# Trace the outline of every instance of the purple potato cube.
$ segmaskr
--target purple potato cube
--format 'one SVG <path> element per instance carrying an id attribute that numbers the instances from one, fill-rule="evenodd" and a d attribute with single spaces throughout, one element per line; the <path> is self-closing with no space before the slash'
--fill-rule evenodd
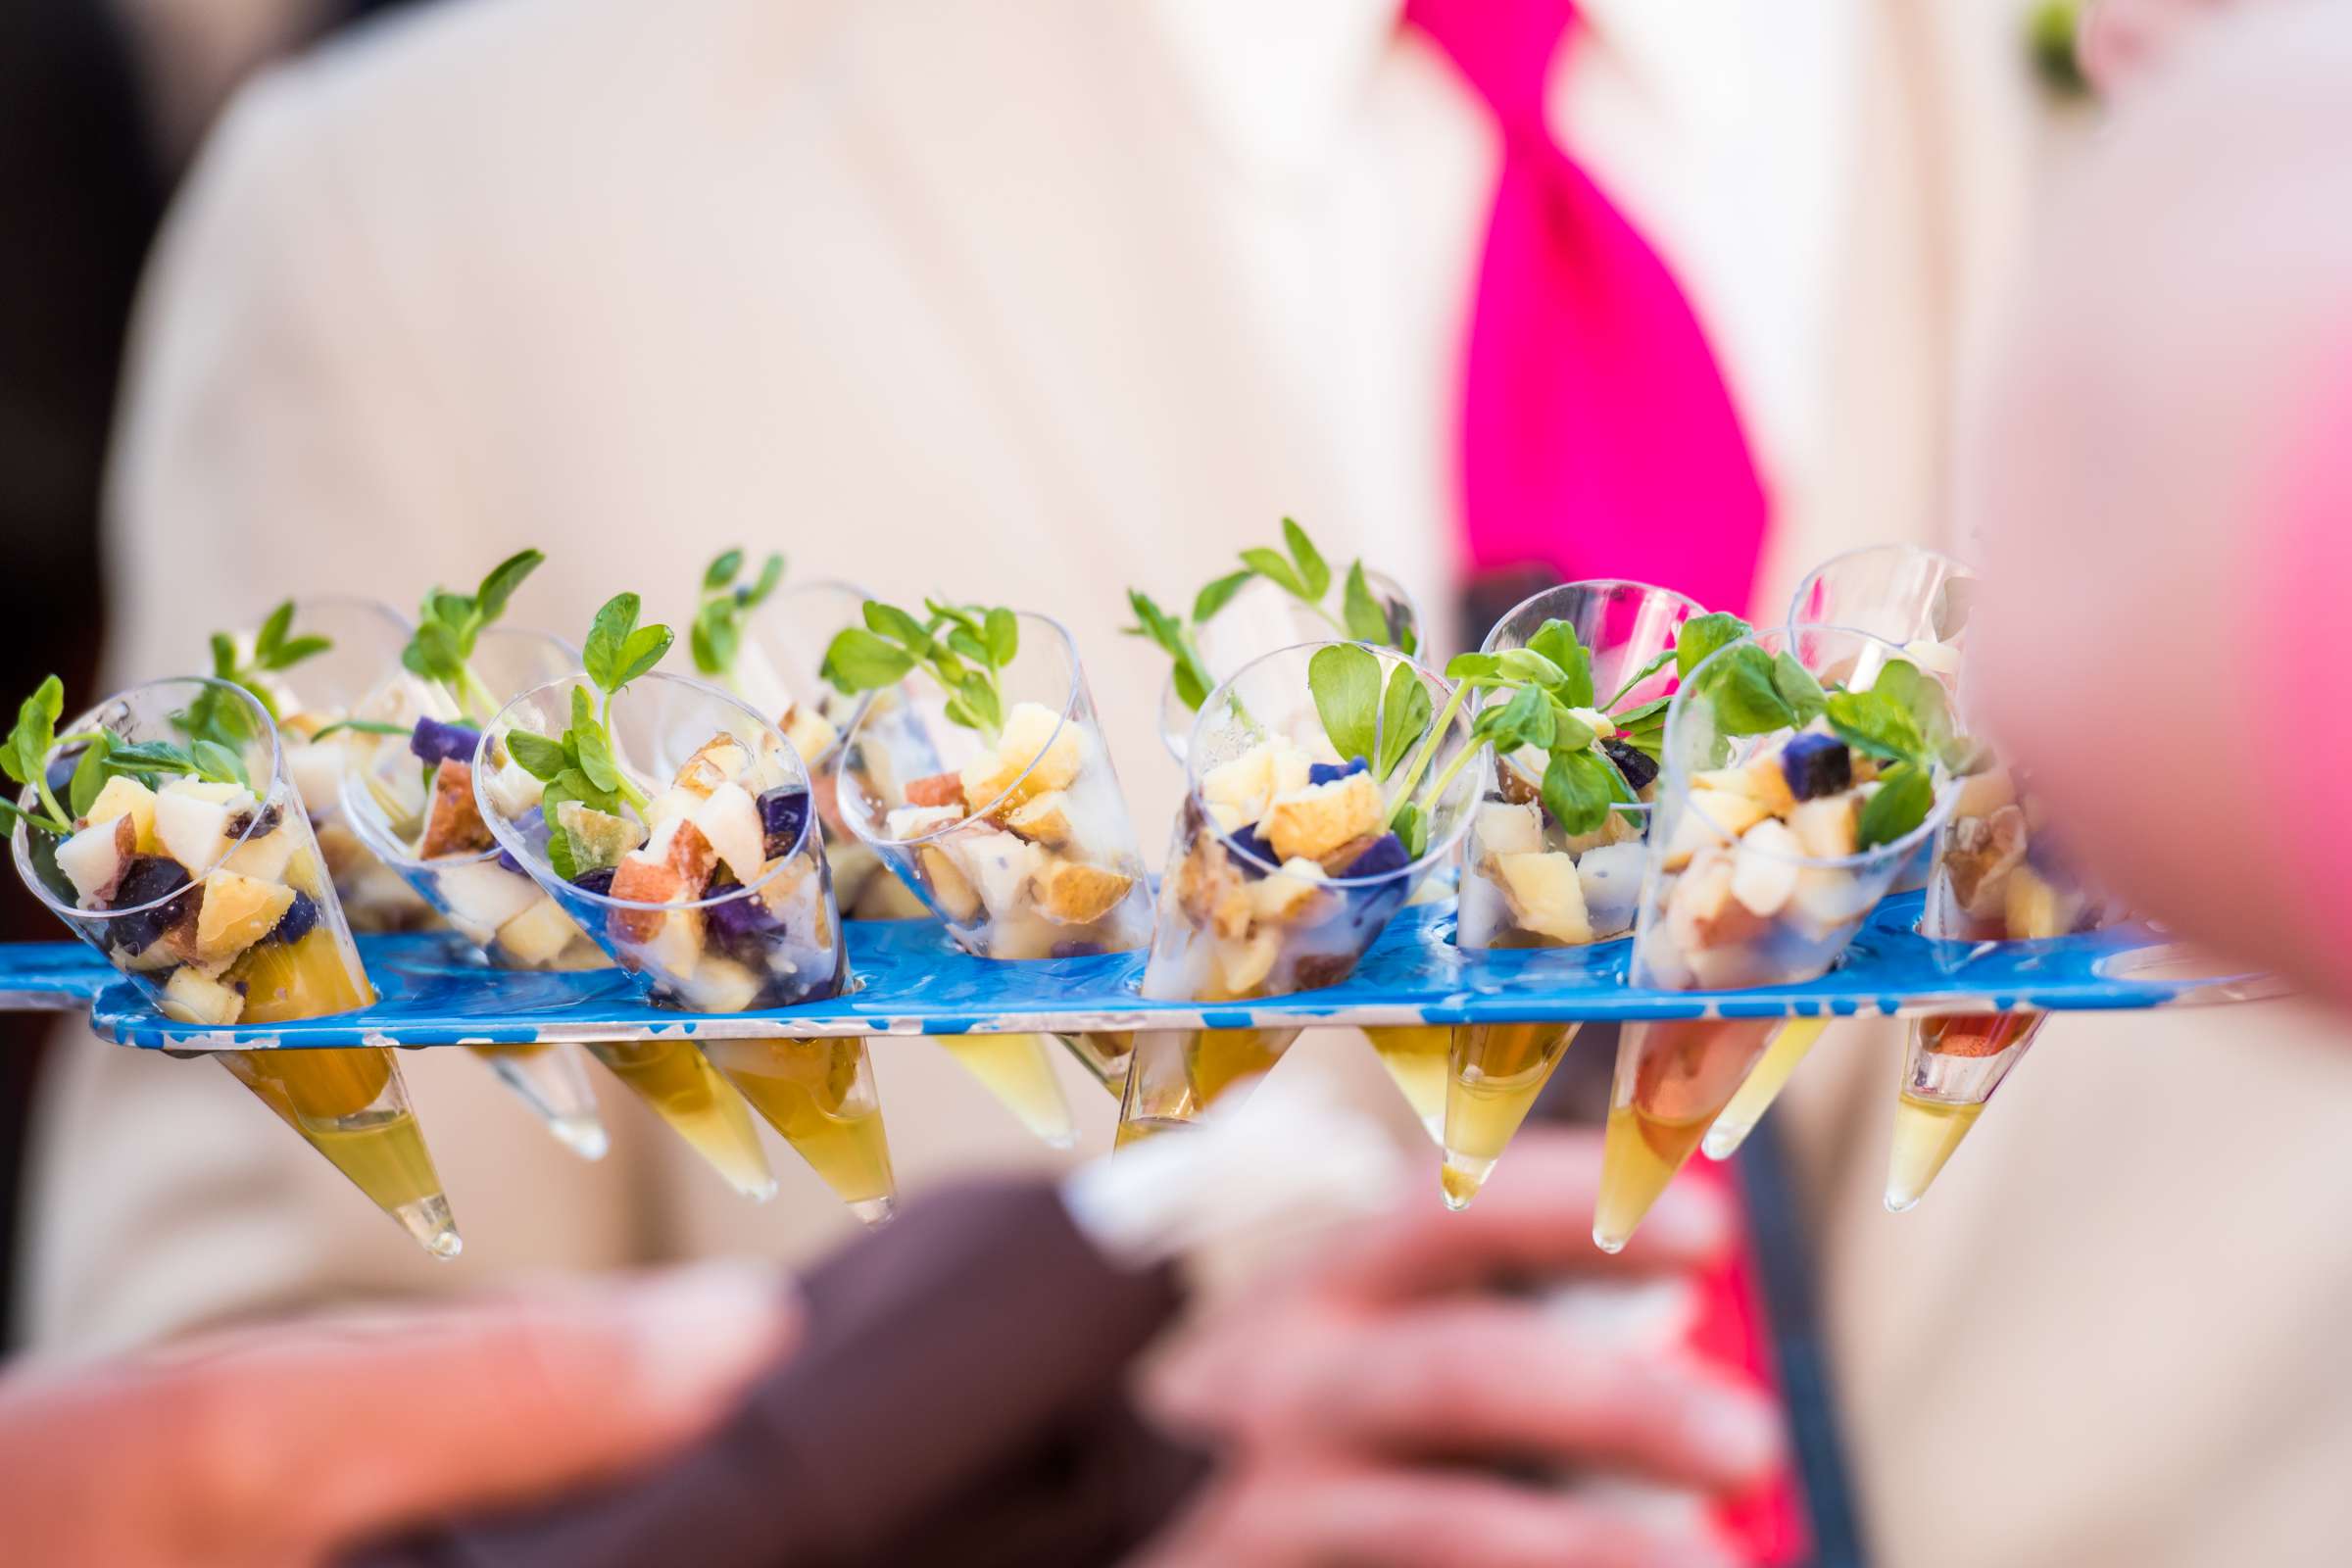
<path id="1" fill-rule="evenodd" d="M 1615 766 L 1629 787 L 1637 794 L 1656 780 L 1660 770 L 1659 763 L 1641 749 L 1612 736 L 1601 742 L 1603 753 Z"/>
<path id="2" fill-rule="evenodd" d="M 1368 845 L 1352 859 L 1333 873 L 1341 878 L 1353 879 L 1387 876 L 1402 869 L 1410 861 L 1401 840 L 1396 833 L 1383 834 Z"/>
<path id="3" fill-rule="evenodd" d="M 1802 732 L 1791 738 L 1782 753 L 1782 769 L 1791 794 L 1800 801 L 1836 794 L 1849 788 L 1852 778 L 1850 754 L 1845 744 L 1834 736 Z"/>
<path id="4" fill-rule="evenodd" d="M 115 948 L 135 956 L 182 919 L 193 906 L 201 892 L 189 887 L 189 876 L 177 862 L 164 856 L 142 856 L 135 858 L 119 885 L 109 907 L 134 910 L 108 923 Z M 139 907 L 159 900 L 167 900 L 151 908 Z M 167 897 L 179 890 L 187 890 L 176 897 Z"/>
<path id="5" fill-rule="evenodd" d="M 808 790 L 797 785 L 782 785 L 763 792 L 758 802 L 764 834 L 763 853 L 771 859 L 789 853 L 800 841 L 806 829 L 810 804 Z"/>
<path id="6" fill-rule="evenodd" d="M 470 765 L 481 739 L 480 731 L 465 725 L 446 722 L 428 716 L 418 719 L 412 734 L 410 748 L 413 754 L 427 763 L 452 760 Z"/>
<path id="7" fill-rule="evenodd" d="M 287 944 L 298 942 L 318 925 L 320 911 L 317 902 L 306 894 L 297 891 L 286 910 L 270 933 L 269 939 Z"/>

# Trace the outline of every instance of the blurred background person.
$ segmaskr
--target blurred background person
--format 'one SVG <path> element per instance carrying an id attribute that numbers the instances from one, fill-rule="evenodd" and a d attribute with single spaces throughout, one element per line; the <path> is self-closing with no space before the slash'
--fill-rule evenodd
<path id="1" fill-rule="evenodd" d="M 531 617 L 563 628 L 622 584 L 685 604 L 694 564 L 737 542 L 789 549 L 797 573 L 1045 607 L 1071 623 L 1100 691 L 1156 691 L 1152 657 L 1117 637 L 1128 583 L 1166 593 L 1213 576 L 1286 512 L 1406 580 L 1450 647 L 1545 573 L 1645 572 L 1771 617 L 1797 572 L 1839 548 L 1895 537 L 1948 542 L 1946 426 L 1977 324 L 2024 220 L 2036 159 L 2073 107 L 2034 69 L 2023 5 L 1516 6 L 1025 4 L 980 11 L 700 0 L 652 13 L 609 0 L 488 0 L 381 27 L 247 94 L 205 158 L 146 291 L 114 493 L 110 559 L 126 612 L 111 668 L 125 679 L 166 669 L 294 583 L 414 594 L 527 543 L 550 549 Z M 420 1053 L 410 1071 L 469 1242 L 465 1273 L 437 1273 L 366 1218 L 218 1074 L 81 1048 L 47 1093 L 30 1323 L 42 1346 L 96 1348 L 334 1294 L 457 1289 L 521 1269 L 756 1250 L 801 1255 L 847 1221 L 786 1158 L 778 1205 L 742 1209 L 630 1107 L 613 1107 L 614 1154 L 593 1172 L 543 1147 L 466 1064 Z M 1994 1540 L 2103 1540 L 2118 1500 L 2013 1446 L 2041 1488 L 1997 1520 L 1977 1518 L 1915 1454 L 1969 1419 L 2005 1421 L 2077 1362 L 2078 1341 L 1986 1365 L 2010 1318 L 2066 1292 L 2145 1247 L 2085 1205 L 2059 1218 L 2048 1167 L 2082 1159 L 2082 1123 L 2036 1129 L 2046 1160 L 1974 1156 L 1990 1233 L 1970 1250 L 1920 1217 L 1901 1232 L 1840 1181 L 1879 1168 L 1890 1042 L 1859 1029 L 1818 1058 L 1791 1104 L 1825 1239 L 1865 1499 L 1893 1561 L 1981 1556 Z M 1041 1154 L 938 1056 L 886 1045 L 876 1055 L 905 1182 Z M 1104 713 L 1144 838 L 1168 819 L 1178 789 L 1139 702 Z M 1986 1348 L 1925 1366 L 1918 1328 L 1932 1306 Z M 1409 1123 L 1365 1052 L 1311 1055 Z M 2113 1452 L 2098 1400 L 2084 1393 L 2078 1454 Z M 1630 426 L 1592 389 L 1641 388 Z M 2124 1025 L 2069 1020 L 2073 1054 Z M 1453 591 L 1485 585 L 1488 608 L 1452 613 Z M 1934 1301 L 1921 1260 L 1955 1254 Z M 1706 512 L 1702 529 L 1629 525 Z M 1520 442 L 1482 446 L 1507 412 Z"/>

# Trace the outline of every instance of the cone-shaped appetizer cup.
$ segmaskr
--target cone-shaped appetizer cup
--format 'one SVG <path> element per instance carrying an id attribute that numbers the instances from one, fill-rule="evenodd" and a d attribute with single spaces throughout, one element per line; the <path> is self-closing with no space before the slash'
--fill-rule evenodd
<path id="1" fill-rule="evenodd" d="M 844 822 L 946 924 L 953 940 L 974 955 L 1001 959 L 1033 959 L 1135 951 L 1151 939 L 1151 903 L 1133 828 L 1074 645 L 1064 627 L 1044 615 L 1017 614 L 1017 652 L 998 672 L 1000 720 L 992 729 L 949 719 L 954 695 L 919 667 L 902 685 L 876 693 L 844 742 L 836 795 Z M 1034 1129 L 1057 1142 L 1067 1111 L 1045 1064 L 1017 1047 L 966 1042 L 959 1056 Z M 1099 1079 L 1113 1087 L 1124 1080 L 1131 1045 L 1125 1035 L 1069 1035 L 1060 1038 Z"/>
<path id="2" fill-rule="evenodd" d="M 779 724 L 808 765 L 838 906 L 846 919 L 918 917 L 928 912 L 921 900 L 849 827 L 840 809 L 839 776 L 846 736 L 868 707 L 879 701 L 903 706 L 910 695 L 902 687 L 879 693 L 845 694 L 823 677 L 825 653 L 843 628 L 864 625 L 863 608 L 873 595 L 853 583 L 820 580 L 785 585 L 762 603 L 742 637 L 733 683 L 756 707 L 780 713 Z M 1054 1072 L 1049 1042 L 1041 1035 L 941 1036 L 940 1045 L 1043 1142 L 1061 1149 L 1075 1144 L 1076 1126 Z"/>
<path id="3" fill-rule="evenodd" d="M 2126 911 L 2077 873 L 2058 850 L 2044 809 L 2008 768 L 1995 764 L 1961 780 L 1953 812 L 1937 836 L 1923 934 L 1958 945 L 1954 956 L 1965 956 L 1985 943 L 2043 940 L 2098 928 L 2124 917 Z M 1922 1018 L 1912 1022 L 1898 1098 L 1885 1198 L 1888 1210 L 1902 1212 L 1916 1204 L 2035 1039 L 2046 1015 L 2033 1010 Z"/>
<path id="4" fill-rule="evenodd" d="M 1949 687 L 1956 681 L 1975 581 L 1972 571 L 1948 556 L 1907 544 L 1863 547 L 1833 558 L 1805 577 L 1791 598 L 1788 623 L 1840 625 L 1870 633 L 1904 648 L 1906 658 Z M 1829 1027 L 1827 1017 L 1785 1020 L 1749 1076 L 1710 1129 L 1701 1147 L 1709 1159 L 1726 1159 L 1736 1152 Z M 1910 892 L 1926 885 L 1935 848 L 1930 840 L 1894 877 L 1889 893 Z"/>
<path id="5" fill-rule="evenodd" d="M 230 642 L 231 658 L 251 671 L 278 727 L 288 769 L 309 812 L 319 850 L 352 930 L 362 932 L 408 929 L 430 919 L 430 911 L 402 881 L 374 860 L 341 815 L 340 788 L 347 730 L 320 736 L 322 730 L 358 715 L 414 632 L 408 618 L 385 603 L 358 596 L 319 595 L 292 600 L 292 614 L 279 624 L 270 624 L 283 611 Z M 293 646 L 298 657 L 278 669 L 263 670 L 254 649 L 265 637 L 273 640 L 272 663 Z M 306 651 L 322 639 L 325 648 Z"/>
<path id="6" fill-rule="evenodd" d="M 13 848 L 24 883 L 69 925 L 178 1022 L 225 1029 L 334 1014 L 366 1006 L 373 998 L 272 721 L 249 692 L 224 681 L 182 679 L 150 683 L 112 697 L 66 725 L 41 787 L 24 791 Z M 435 1256 L 455 1256 L 462 1244 L 390 1049 L 224 1050 L 214 1056 Z"/>
<path id="7" fill-rule="evenodd" d="M 1284 649 L 1251 662 L 1208 696 L 1187 747 L 1188 792 L 1175 825 L 1144 990 L 1152 999 L 1231 1003 L 1308 990 L 1342 981 L 1429 872 L 1447 862 L 1468 822 L 1477 780 L 1456 759 L 1468 742 L 1469 722 L 1443 679 L 1400 654 L 1360 644 L 1322 643 Z M 1122 1143 L 1193 1121 L 1237 1083 L 1265 1072 L 1298 1034 L 1296 1029 L 1225 1029 L 1140 1034 L 1122 1108 Z"/>
<path id="8" fill-rule="evenodd" d="M 838 993 L 848 974 L 806 766 L 779 730 L 738 699 L 700 681 L 651 672 L 607 698 L 583 673 L 551 682 L 514 698 L 483 732 L 471 768 L 476 804 L 498 844 L 617 962 L 641 978 L 653 1003 L 687 1010 L 729 1013 L 783 1006 Z M 880 1218 L 895 1196 L 882 1122 L 861 1043 L 761 1040 L 711 1044 L 708 1056 L 861 1217 Z M 570 797 L 547 749 L 593 717 L 601 723 L 610 752 L 596 761 L 614 781 L 614 811 Z"/>
<path id="9" fill-rule="evenodd" d="M 366 725 L 340 737 L 343 767 L 339 819 L 376 861 L 401 879 L 498 969 L 569 970 L 609 966 L 611 961 L 553 899 L 511 860 L 504 862 L 473 797 L 471 762 L 487 713 L 469 710 L 443 685 L 416 677 L 394 662 L 357 711 Z M 470 1047 L 562 1144 L 587 1159 L 601 1158 L 610 1145 L 581 1058 L 567 1047 L 526 1044 Z M 503 701 L 577 667 L 577 652 L 552 635 L 494 626 L 480 634 L 468 663 L 491 701 Z"/>
<path id="10" fill-rule="evenodd" d="M 1916 709 L 1941 690 L 1891 644 L 1847 629 L 1805 626 L 1769 631 L 1725 645 L 1692 671 L 1668 710 L 1661 779 L 1631 970 L 1635 984 L 1684 992 L 1796 983 L 1826 973 L 1901 867 L 1950 811 L 1953 788 Z M 1620 1041 L 1593 1236 L 1604 1250 L 1619 1250 L 1760 1058 L 1778 1025 L 1768 1017 L 1629 1024 Z"/>
<path id="11" fill-rule="evenodd" d="M 1577 946 L 1630 935 L 1638 909 L 1657 763 L 1629 743 L 1611 736 L 1601 741 L 1611 761 L 1641 801 L 1607 812 L 1597 825 L 1570 833 L 1542 802 L 1545 755 L 1481 759 L 1482 790 L 1465 843 L 1456 941 L 1467 949 Z M 1652 585 L 1598 579 L 1552 588 L 1524 601 L 1494 625 L 1481 649 L 1486 655 L 1526 648 L 1552 622 L 1566 623 L 1589 661 L 1594 711 L 1628 713 L 1667 696 L 1676 678 L 1670 655 L 1684 622 L 1702 612 L 1688 597 Z M 1443 1144 L 1445 1200 L 1459 1208 L 1478 1193 L 1578 1032 L 1572 1023 L 1460 1025 L 1450 1031 Z"/>

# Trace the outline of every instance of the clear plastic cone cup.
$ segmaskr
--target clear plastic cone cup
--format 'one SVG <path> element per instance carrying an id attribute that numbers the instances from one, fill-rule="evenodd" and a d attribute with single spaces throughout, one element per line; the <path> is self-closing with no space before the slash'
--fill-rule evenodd
<path id="1" fill-rule="evenodd" d="M 1987 759 L 1980 770 L 1960 780 L 1953 811 L 1936 838 L 1923 929 L 1958 966 L 1984 943 L 2034 942 L 2097 929 L 2127 917 L 2124 906 L 2076 871 L 2062 847 L 2057 826 L 2024 780 L 1996 760 Z M 2033 1044 L 2045 1019 L 2039 1012 L 2016 1011 L 1925 1018 L 1913 1022 L 1898 1095 L 1886 1194 L 1886 1207 L 1899 1212 L 1916 1205 Z"/>
<path id="2" fill-rule="evenodd" d="M 1541 804 L 1544 757 L 1494 758 L 1480 759 L 1481 788 L 1464 843 L 1456 942 L 1469 949 L 1581 946 L 1623 938 L 1632 932 L 1638 912 L 1655 778 L 1638 792 L 1645 799 L 1609 813 L 1598 824 L 1571 833 Z M 1565 622 L 1590 656 L 1596 708 L 1621 711 L 1671 694 L 1675 668 L 1650 668 L 1674 648 L 1682 625 L 1702 612 L 1693 600 L 1652 585 L 1611 579 L 1568 583 L 1537 593 L 1504 615 L 1487 634 L 1482 653 L 1526 648 L 1550 621 Z M 1576 1037 L 1575 1024 L 1457 1026 L 1449 1042 L 1442 1182 L 1446 1201 L 1459 1208 L 1476 1196 Z"/>
<path id="3" fill-rule="evenodd" d="M 924 671 L 872 698 L 844 740 L 835 793 L 843 822 L 968 953 L 1004 960 L 1068 959 L 1140 950 L 1151 940 L 1152 905 L 1136 836 L 1074 644 L 1057 621 L 1023 613 L 1015 659 L 999 672 L 1003 723 L 993 735 L 950 719 L 948 694 Z M 1059 1037 L 1090 1072 L 1115 1092 L 1125 1081 L 1132 1043 L 1116 1033 Z M 1040 1106 L 1006 1100 L 1007 1107 L 1027 1122 Z"/>
<path id="4" fill-rule="evenodd" d="M 1395 829 L 1395 812 L 1414 770 L 1434 786 L 1467 743 L 1468 717 L 1457 712 L 1442 734 L 1427 731 L 1451 692 L 1441 678 L 1401 655 L 1361 645 L 1308 644 L 1268 654 L 1245 666 L 1206 700 L 1188 746 L 1188 792 L 1173 830 L 1143 991 L 1151 999 L 1236 1004 L 1324 987 L 1344 979 L 1423 880 L 1446 862 L 1467 824 L 1474 769 L 1461 767 L 1430 809 L 1415 856 Z M 1210 1104 L 1269 1070 L 1297 1035 L 1295 1028 L 1238 1028 L 1139 1033 L 1120 1116 L 1122 1143 L 1196 1120 Z M 1332 649 L 1365 662 L 1370 689 L 1398 699 L 1367 711 L 1362 735 L 1345 735 L 1351 756 L 1341 756 L 1312 693 L 1315 661 Z M 1429 705 L 1416 725 L 1405 725 L 1410 691 Z M 1400 719 L 1395 735 L 1383 730 L 1393 712 Z"/>
<path id="5" fill-rule="evenodd" d="M 384 873 L 398 878 L 496 969 L 556 971 L 610 967 L 611 960 L 564 909 L 493 842 L 471 788 L 471 740 L 497 705 L 578 666 L 577 651 L 551 635 L 517 628 L 494 627 L 481 632 L 469 663 L 482 688 L 469 706 L 456 693 L 408 671 L 395 657 L 382 669 L 351 716 L 403 731 L 349 730 L 318 743 L 338 753 L 338 821 Z M 601 1158 L 610 1145 L 580 1054 L 571 1047 L 535 1045 L 473 1048 L 499 1078 L 560 1143 L 587 1159 Z"/>
<path id="6" fill-rule="evenodd" d="M 1721 649 L 1694 669 L 1669 710 L 1664 739 L 1664 770 L 1651 832 L 1632 965 L 1634 983 L 1670 991 L 1709 991 L 1788 984 L 1816 978 L 1834 964 L 1872 908 L 1951 809 L 1954 791 L 1939 760 L 1913 770 L 1921 818 L 1889 837 L 1874 831 L 1888 819 L 1870 805 L 1903 776 L 1829 733 L 1827 722 L 1797 707 L 1806 689 L 1867 693 L 1897 664 L 1920 674 L 1894 644 L 1840 628 L 1805 626 L 1765 631 Z M 1625 1028 L 1613 1081 L 1595 1242 L 1617 1251 L 1747 1080 L 1786 1020 L 1766 1017 L 1649 1021 Z"/>

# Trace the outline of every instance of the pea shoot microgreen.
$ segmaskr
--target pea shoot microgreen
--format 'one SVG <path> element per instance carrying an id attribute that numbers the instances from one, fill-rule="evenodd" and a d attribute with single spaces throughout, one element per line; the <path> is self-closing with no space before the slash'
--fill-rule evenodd
<path id="1" fill-rule="evenodd" d="M 957 606 L 925 599 L 926 620 L 877 600 L 864 603 L 862 627 L 843 628 L 828 647 L 820 673 L 839 690 L 850 695 L 889 688 L 919 666 L 926 668 L 949 695 L 945 710 L 950 721 L 980 732 L 993 746 L 1001 737 L 1005 712 L 1000 678 L 1019 653 L 1019 627 L 1016 612 L 1002 607 Z"/>
<path id="2" fill-rule="evenodd" d="M 580 861 L 569 833 L 558 825 L 556 808 L 566 799 L 607 814 L 619 815 L 625 804 L 644 817 L 652 800 L 619 762 L 610 729 L 612 699 L 632 681 L 653 669 L 672 647 L 675 632 L 664 624 L 640 626 L 641 599 L 635 593 L 622 593 L 608 601 L 596 614 L 583 648 L 583 667 L 602 699 L 592 698 L 586 686 L 572 686 L 567 728 L 556 738 L 518 729 L 507 732 L 504 746 L 516 763 L 544 784 L 540 806 L 550 829 L 548 852 L 551 865 L 567 880 L 576 875 Z"/>
<path id="3" fill-rule="evenodd" d="M 275 606 L 254 632 L 249 650 L 241 650 L 238 638 L 226 632 L 215 632 L 210 639 L 214 678 L 239 686 L 252 695 L 273 721 L 282 718 L 266 675 L 290 668 L 332 648 L 332 640 L 318 635 L 293 635 L 294 602 L 291 598 Z"/>
<path id="4" fill-rule="evenodd" d="M 729 549 L 715 558 L 705 570 L 697 611 L 689 628 L 690 651 L 697 670 L 732 687 L 745 615 L 771 596 L 785 575 L 785 556 L 772 552 L 762 564 L 756 578 L 748 582 L 739 581 L 747 561 L 742 549 Z"/>
<path id="5" fill-rule="evenodd" d="M 74 819 L 85 813 L 112 776 L 128 776 L 152 788 L 163 775 L 191 775 L 211 781 L 250 787 L 238 749 L 203 736 L 184 747 L 169 742 L 125 742 L 102 728 L 58 735 L 54 729 L 63 711 L 63 682 L 52 674 L 20 707 L 18 718 L 0 748 L 0 770 L 16 783 L 35 790 L 42 811 L 26 810 L 10 801 L 0 800 L 0 823 L 21 819 L 53 834 L 64 835 L 74 832 Z M 52 754 L 79 747 L 62 803 L 48 769 Z"/>
<path id="6" fill-rule="evenodd" d="M 1150 639 L 1173 660 L 1176 695 L 1189 709 L 1198 711 L 1217 682 L 1199 651 L 1198 634 L 1250 579 L 1263 578 L 1301 603 L 1347 640 L 1396 648 L 1409 656 L 1417 651 L 1417 636 L 1408 616 L 1392 613 L 1371 592 L 1361 560 L 1352 562 L 1341 580 L 1340 602 L 1336 611 L 1327 603 L 1335 578 L 1329 563 L 1295 519 L 1281 519 L 1285 550 L 1257 547 L 1242 551 L 1243 569 L 1213 579 L 1197 593 L 1189 616 L 1176 616 L 1140 590 L 1130 588 L 1127 599 L 1138 622 L 1126 634 Z"/>
<path id="7" fill-rule="evenodd" d="M 471 667 L 470 660 L 480 633 L 500 618 L 513 595 L 545 559 L 543 552 L 526 548 L 495 565 L 470 597 L 436 588 L 426 596 L 419 611 L 417 628 L 401 656 L 404 666 L 419 677 L 441 683 L 463 713 L 477 723 L 488 720 L 501 706 L 498 698 Z"/>

